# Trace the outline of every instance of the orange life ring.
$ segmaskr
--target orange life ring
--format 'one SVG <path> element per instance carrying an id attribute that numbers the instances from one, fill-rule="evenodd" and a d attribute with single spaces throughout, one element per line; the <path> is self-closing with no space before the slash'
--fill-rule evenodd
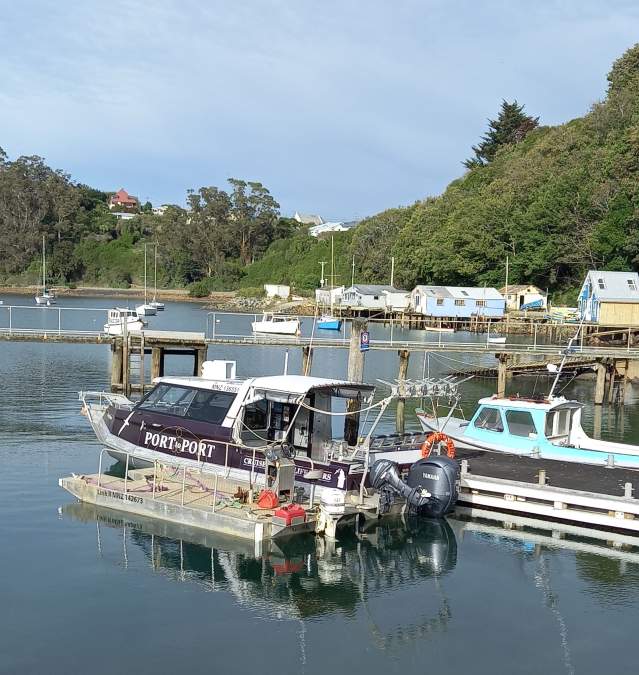
<path id="1" fill-rule="evenodd" d="M 453 440 L 445 434 L 441 432 L 436 432 L 429 435 L 421 446 L 421 454 L 422 458 L 426 458 L 430 456 L 433 444 L 440 442 L 444 442 L 446 446 L 447 456 L 453 460 L 455 457 L 455 446 Z"/>

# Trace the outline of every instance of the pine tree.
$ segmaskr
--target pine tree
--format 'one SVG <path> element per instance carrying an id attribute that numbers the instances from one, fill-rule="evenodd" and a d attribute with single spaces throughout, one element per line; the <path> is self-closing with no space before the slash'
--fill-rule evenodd
<path id="1" fill-rule="evenodd" d="M 503 99 L 497 120 L 489 120 L 489 130 L 482 138 L 480 144 L 471 147 L 476 156 L 464 161 L 464 165 L 470 169 L 487 164 L 494 158 L 499 148 L 504 145 L 517 143 L 524 139 L 528 132 L 537 127 L 539 118 L 529 116 L 524 113 L 524 105 L 519 105 L 516 100 L 510 103 Z"/>

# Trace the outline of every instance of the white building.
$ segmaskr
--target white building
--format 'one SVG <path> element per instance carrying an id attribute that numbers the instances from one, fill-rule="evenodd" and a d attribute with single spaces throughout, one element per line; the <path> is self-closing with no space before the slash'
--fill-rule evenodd
<path id="1" fill-rule="evenodd" d="M 334 306 L 341 304 L 342 297 L 345 287 L 341 286 L 335 287 L 332 289 L 326 287 L 315 289 L 315 297 L 317 305 L 330 306 L 331 304 Z M 331 295 L 332 297 L 332 304 L 331 302 Z"/>
<path id="2" fill-rule="evenodd" d="M 293 217 L 296 221 L 302 224 L 314 226 L 323 225 L 324 221 L 320 215 L 314 214 L 303 214 L 296 211 Z"/>
<path id="3" fill-rule="evenodd" d="M 286 285 L 278 284 L 264 284 L 264 288 L 267 298 L 275 298 L 277 297 L 285 300 L 289 298 L 290 294 L 290 286 Z"/>
<path id="4" fill-rule="evenodd" d="M 341 305 L 345 307 L 389 311 L 400 311 L 408 307 L 410 292 L 387 285 L 370 285 L 356 284 L 344 290 L 342 296 Z"/>
<path id="5" fill-rule="evenodd" d="M 482 316 L 494 318 L 504 317 L 505 311 L 505 298 L 494 288 L 417 285 L 410 294 L 410 308 L 416 313 L 427 316 L 453 318 L 468 318 L 472 316 Z"/>
<path id="6" fill-rule="evenodd" d="M 547 297 L 539 288 L 533 285 L 510 285 L 499 290 L 505 298 L 507 310 L 516 310 L 532 308 L 537 309 L 546 309 L 547 305 Z"/>

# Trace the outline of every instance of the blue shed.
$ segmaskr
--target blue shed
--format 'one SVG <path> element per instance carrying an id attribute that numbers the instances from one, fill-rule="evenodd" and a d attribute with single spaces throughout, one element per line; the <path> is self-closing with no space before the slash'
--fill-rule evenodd
<path id="1" fill-rule="evenodd" d="M 410 307 L 416 313 L 434 317 L 459 318 L 469 318 L 473 316 L 481 316 L 491 318 L 502 318 L 505 313 L 505 298 L 496 288 L 417 285 L 411 293 Z"/>

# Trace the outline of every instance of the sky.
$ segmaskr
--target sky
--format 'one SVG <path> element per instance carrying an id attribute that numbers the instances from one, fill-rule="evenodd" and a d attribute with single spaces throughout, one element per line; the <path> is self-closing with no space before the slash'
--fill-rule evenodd
<path id="1" fill-rule="evenodd" d="M 606 76 L 612 62 L 639 39 L 639 3 L 622 0 L 510 0 L 94 0 L 0 0 L 0 146 L 12 157 L 36 154 L 71 174 L 73 179 L 107 191 L 124 187 L 143 201 L 184 204 L 187 189 L 213 185 L 223 188 L 229 176 L 262 182 L 279 202 L 283 214 L 318 213 L 328 220 L 353 220 L 440 193 L 451 180 L 463 174 L 463 164 L 504 98 L 518 101 L 543 124 L 559 124 L 581 115 L 606 94 Z"/>

